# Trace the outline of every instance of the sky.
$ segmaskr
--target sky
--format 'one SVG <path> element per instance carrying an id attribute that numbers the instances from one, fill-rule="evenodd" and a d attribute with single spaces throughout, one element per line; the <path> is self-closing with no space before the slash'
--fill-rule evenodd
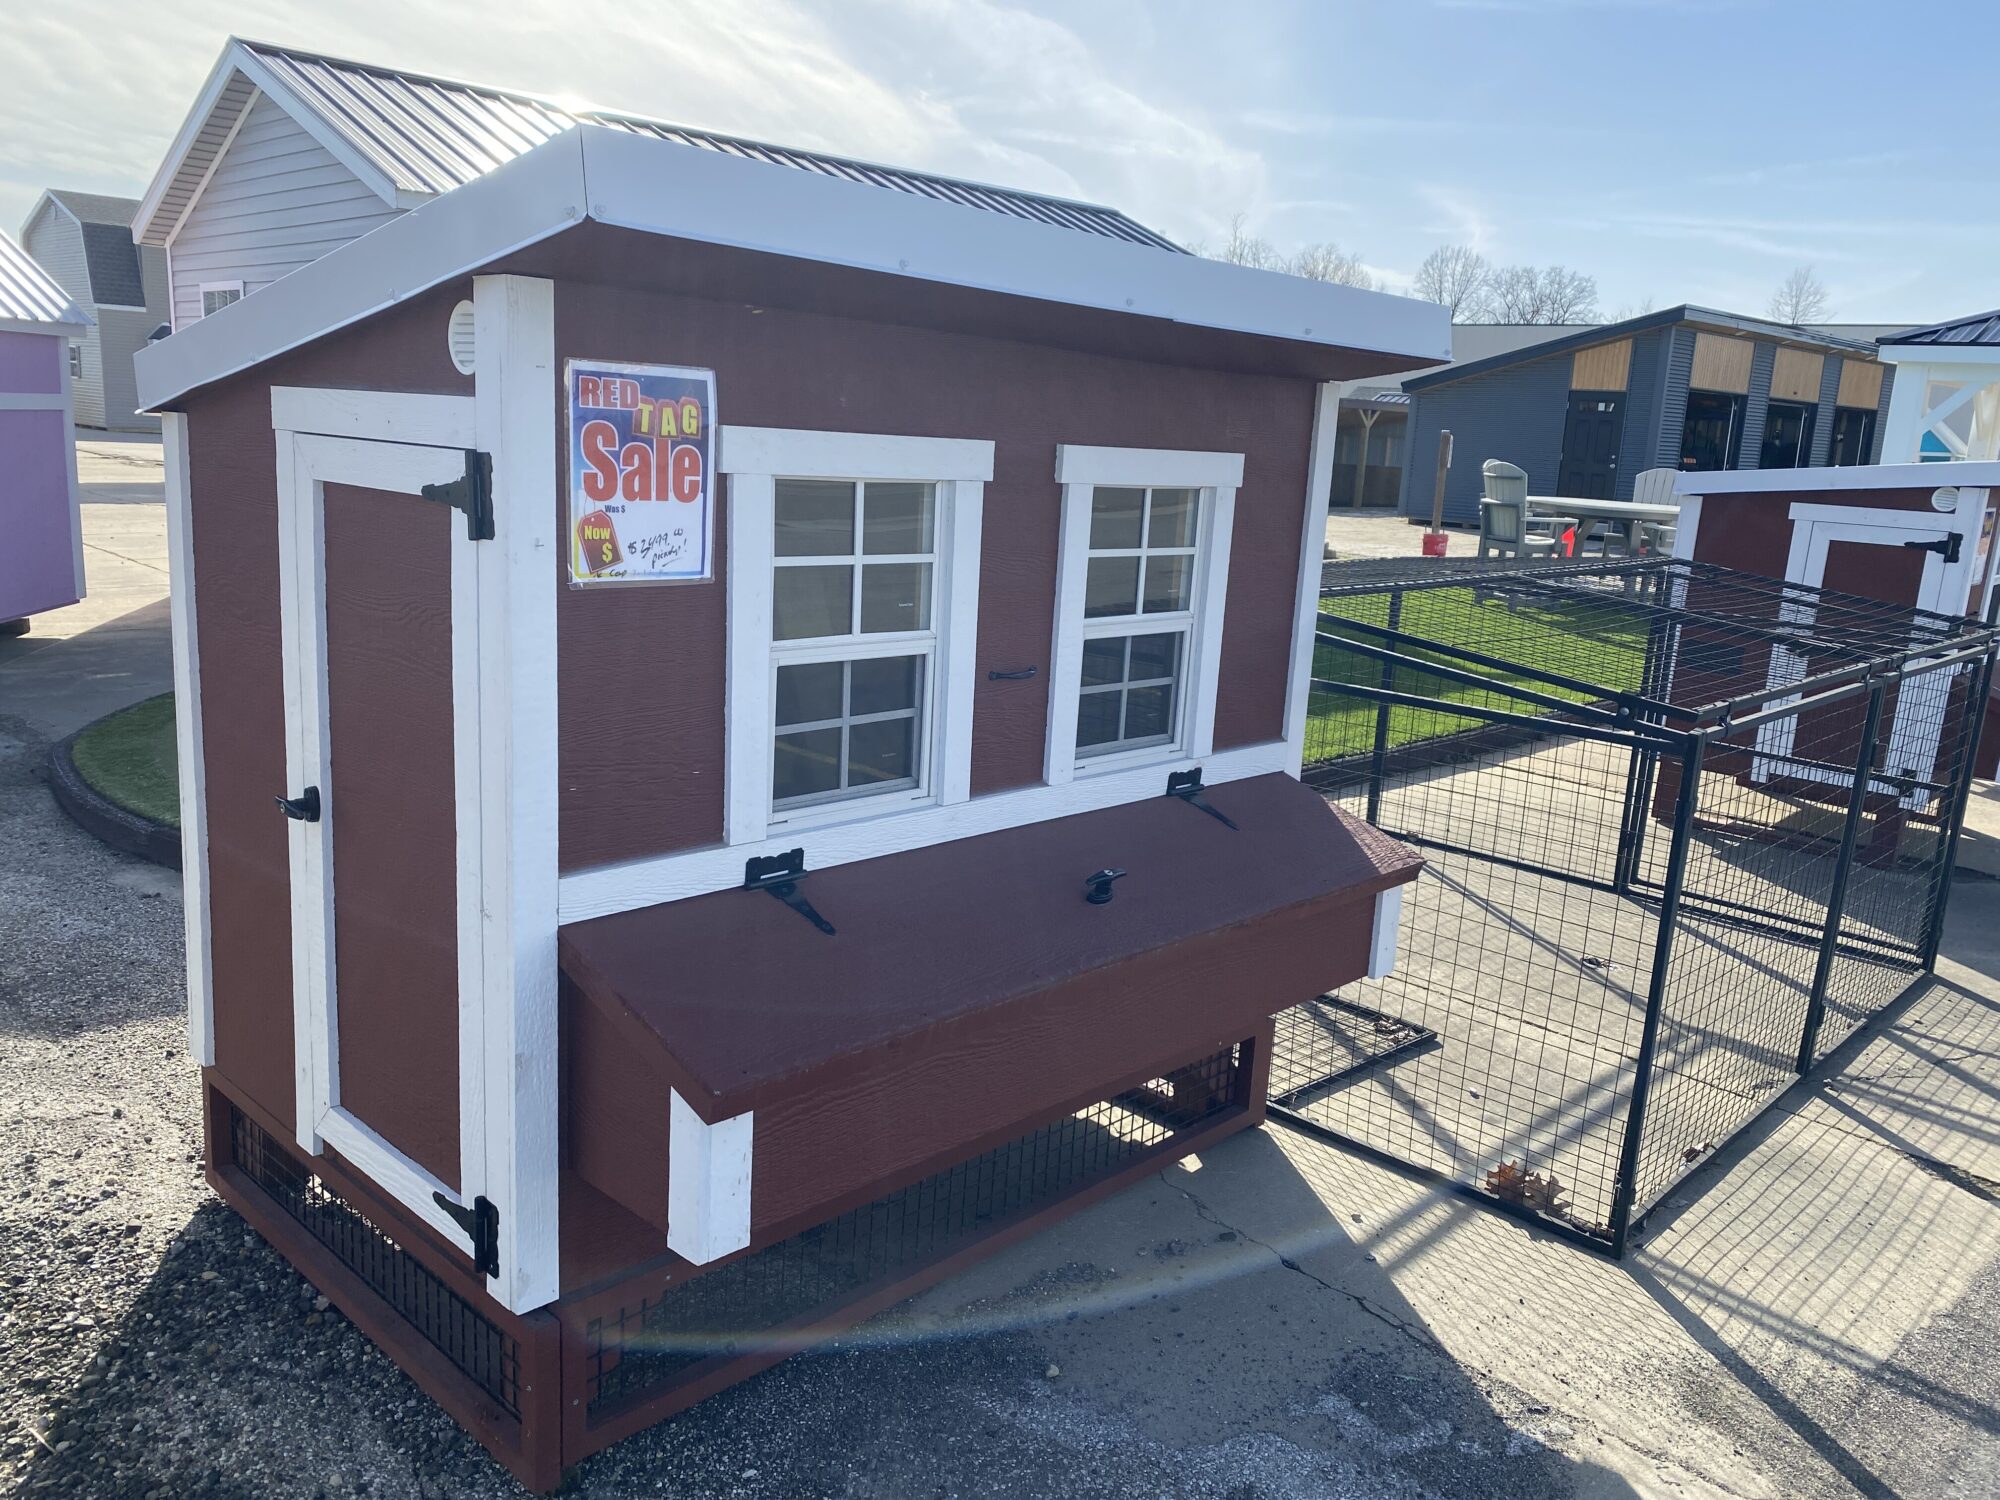
<path id="1" fill-rule="evenodd" d="M 1356 253 L 1395 291 L 1436 244 L 1469 243 L 1495 262 L 1559 263 L 1596 277 L 1604 316 L 1689 302 L 1758 315 L 1792 267 L 1811 264 L 1829 291 L 1832 320 L 1916 324 L 2000 306 L 2000 91 L 1990 86 L 2000 7 L 1978 0 L 1368 0 L 1084 0 L 1068 5 L 982 0 L 487 0 L 354 0 L 300 6 L 272 0 L 72 0 L 18 9 L 0 30 L 0 224 L 16 231 L 46 186 L 140 196 L 230 33 L 881 161 L 1112 204 L 1183 243 L 1219 244 L 1235 217 L 1282 250 L 1328 240 Z"/>

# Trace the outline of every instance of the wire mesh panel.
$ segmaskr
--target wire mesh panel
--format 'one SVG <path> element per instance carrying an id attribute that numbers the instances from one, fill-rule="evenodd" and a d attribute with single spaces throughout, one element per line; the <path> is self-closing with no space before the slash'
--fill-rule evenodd
<path id="1" fill-rule="evenodd" d="M 813 1341 L 802 1325 L 928 1264 L 1091 1181 L 1110 1174 L 1239 1103 L 1247 1055 L 1234 1044 L 1137 1089 L 1129 1090 L 760 1251 L 723 1264 L 589 1322 L 586 1333 L 590 1362 L 587 1408 L 595 1420 L 686 1378 L 695 1366 L 740 1355 L 796 1348 Z"/>
<path id="2" fill-rule="evenodd" d="M 1975 623 L 1676 560 L 1434 567 L 1399 560 L 1327 570 L 1307 732 L 1306 775 L 1340 805 L 1419 847 L 1429 864 L 1408 890 L 1396 971 L 1281 1016 L 1270 1084 L 1272 1108 L 1293 1121 L 1380 1152 L 1573 1232 L 1620 1248 L 1636 1219 L 1812 1064 L 1898 996 L 1931 963 L 1994 636 Z"/>

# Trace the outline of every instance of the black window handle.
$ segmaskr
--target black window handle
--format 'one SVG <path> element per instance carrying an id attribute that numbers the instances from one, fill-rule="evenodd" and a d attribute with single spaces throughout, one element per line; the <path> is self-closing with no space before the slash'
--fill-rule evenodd
<path id="1" fill-rule="evenodd" d="M 321 815 L 320 793 L 318 786 L 307 786 L 297 799 L 278 796 L 274 799 L 285 816 L 296 821 L 309 822 L 319 822 Z"/>
<path id="2" fill-rule="evenodd" d="M 1022 669 L 1004 671 L 998 670 L 989 670 L 987 677 L 989 681 L 1017 681 L 1033 679 L 1037 674 L 1038 668 L 1032 665 Z"/>
<path id="3" fill-rule="evenodd" d="M 1086 900 L 1091 904 L 1108 904 L 1113 898 L 1113 883 L 1127 874 L 1126 870 L 1114 868 L 1104 868 L 1086 877 Z"/>

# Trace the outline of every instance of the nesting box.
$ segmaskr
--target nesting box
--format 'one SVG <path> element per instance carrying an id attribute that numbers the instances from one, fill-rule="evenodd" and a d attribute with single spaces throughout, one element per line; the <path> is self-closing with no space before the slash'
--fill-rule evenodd
<path id="1" fill-rule="evenodd" d="M 1391 961 L 1398 892 L 1418 861 L 1298 783 L 1338 381 L 1442 358 L 1442 309 L 1220 264 L 1047 220 L 586 125 L 570 131 L 178 333 L 141 358 L 147 401 L 166 414 L 182 706 L 192 1042 L 206 1079 L 209 1178 L 219 1192 L 528 1483 L 551 1486 L 566 1466 L 1129 1179 L 1260 1118 L 1271 1015 Z"/>

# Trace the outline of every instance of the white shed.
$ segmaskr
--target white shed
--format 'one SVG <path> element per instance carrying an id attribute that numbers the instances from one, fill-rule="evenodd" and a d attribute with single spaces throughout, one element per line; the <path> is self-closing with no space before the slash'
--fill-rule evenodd
<path id="1" fill-rule="evenodd" d="M 1880 342 L 1880 359 L 1897 367 L 1880 458 L 1883 463 L 2000 460 L 2000 311 L 1991 311 L 1900 333 Z"/>

